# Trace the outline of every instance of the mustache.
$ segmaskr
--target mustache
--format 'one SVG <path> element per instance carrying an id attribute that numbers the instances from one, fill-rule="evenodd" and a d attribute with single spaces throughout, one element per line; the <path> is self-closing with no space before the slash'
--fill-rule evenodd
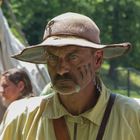
<path id="1" fill-rule="evenodd" d="M 66 73 L 62 75 L 57 74 L 54 79 L 54 81 L 61 80 L 73 80 L 72 77 L 69 73 Z"/>

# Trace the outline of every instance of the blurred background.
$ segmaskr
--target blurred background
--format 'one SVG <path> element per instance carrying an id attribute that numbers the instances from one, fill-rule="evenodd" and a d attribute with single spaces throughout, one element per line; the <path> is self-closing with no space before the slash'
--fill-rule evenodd
<path id="1" fill-rule="evenodd" d="M 72 12 L 77 12 L 88 16 L 94 20 L 97 24 L 101 31 L 101 40 L 102 44 L 118 43 L 125 42 L 131 42 L 133 47 L 130 53 L 122 57 L 110 60 L 105 60 L 100 74 L 103 78 L 103 80 L 109 88 L 111 88 L 114 92 L 122 94 L 128 96 L 140 98 L 140 0 L 30 0 L 32 1 L 26 0 L 3 0 L 1 8 L 8 22 L 11 31 L 19 40 L 21 42 L 26 46 L 28 44 L 33 45 L 41 42 L 45 27 L 47 22 L 53 17 L 57 15 L 62 13 L 71 11 Z"/>

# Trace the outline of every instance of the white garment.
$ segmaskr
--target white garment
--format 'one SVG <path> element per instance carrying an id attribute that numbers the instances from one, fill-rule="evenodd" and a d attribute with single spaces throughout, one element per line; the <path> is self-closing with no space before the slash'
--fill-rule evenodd
<path id="1" fill-rule="evenodd" d="M 6 107 L 3 106 L 1 98 L 0 99 L 0 123 L 1 123 L 3 116 L 6 110 Z"/>
<path id="2" fill-rule="evenodd" d="M 38 95 L 40 94 L 42 90 L 45 86 L 50 80 L 49 75 L 48 77 L 48 72 L 45 66 L 45 65 L 42 64 L 38 65 L 30 63 L 20 61 L 13 58 L 11 58 L 11 55 L 19 53 L 21 50 L 25 48 L 23 44 L 14 36 L 10 30 L 9 26 L 8 25 L 7 21 L 4 16 L 1 9 L 0 10 L 0 73 L 8 69 L 16 67 L 19 68 L 24 68 L 27 72 L 30 77 L 31 80 L 33 85 L 34 92 Z"/>

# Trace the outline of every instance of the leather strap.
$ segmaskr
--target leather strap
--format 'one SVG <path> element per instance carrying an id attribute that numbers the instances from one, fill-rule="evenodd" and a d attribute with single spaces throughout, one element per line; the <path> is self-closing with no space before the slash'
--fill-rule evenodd
<path id="1" fill-rule="evenodd" d="M 54 119 L 53 120 L 53 124 L 54 130 L 56 137 L 57 140 L 70 140 L 70 138 L 68 130 L 64 117 L 60 117 L 62 118 Z"/>
<path id="2" fill-rule="evenodd" d="M 116 96 L 115 94 L 110 94 L 110 97 L 105 111 L 101 124 L 97 135 L 96 140 L 102 140 L 102 138 L 104 134 L 105 129 L 110 115 L 111 110 L 115 100 Z"/>
<path id="3" fill-rule="evenodd" d="M 70 140 L 70 138 L 68 130 L 64 117 L 60 117 L 62 118 L 54 119 L 53 120 L 53 124 L 54 130 L 56 137 L 57 140 Z M 97 135 L 96 140 L 102 140 L 102 138 L 104 134 L 105 128 L 108 121 L 111 110 L 115 100 L 116 96 L 115 94 L 111 94 L 109 98 L 109 100 L 104 114 L 99 130 Z"/>

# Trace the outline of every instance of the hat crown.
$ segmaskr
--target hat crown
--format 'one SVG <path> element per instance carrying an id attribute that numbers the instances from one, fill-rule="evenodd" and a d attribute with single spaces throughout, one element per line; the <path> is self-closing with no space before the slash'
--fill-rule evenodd
<path id="1" fill-rule="evenodd" d="M 100 44 L 100 39 L 99 34 L 100 36 L 100 31 L 95 22 L 86 16 L 80 14 L 74 13 L 65 13 L 54 18 L 48 22 L 48 23 L 45 30 L 44 35 L 43 41 L 39 44 L 28 47 L 27 47 L 22 51 L 18 54 L 13 56 L 15 58 L 24 61 L 41 64 L 46 63 L 46 55 L 45 51 L 48 46 L 55 47 L 60 47 L 64 46 L 66 47 L 75 46 L 86 47 L 96 49 L 101 49 L 105 52 L 103 57 L 107 59 L 117 57 L 122 55 L 126 53 L 130 50 L 131 46 L 130 42 L 115 44 L 107 44 L 109 45 Z"/>
<path id="2" fill-rule="evenodd" d="M 43 40 L 44 40 L 51 36 L 58 36 L 62 35 L 67 36 L 74 36 L 78 37 L 83 38 L 90 41 L 95 43 L 100 44 L 100 39 L 99 34 L 100 36 L 100 31 L 98 27 L 97 26 L 94 21 L 93 21 L 89 18 L 85 16 L 80 14 L 74 13 L 69 12 L 58 16 L 49 21 L 46 27 L 44 34 Z"/>

